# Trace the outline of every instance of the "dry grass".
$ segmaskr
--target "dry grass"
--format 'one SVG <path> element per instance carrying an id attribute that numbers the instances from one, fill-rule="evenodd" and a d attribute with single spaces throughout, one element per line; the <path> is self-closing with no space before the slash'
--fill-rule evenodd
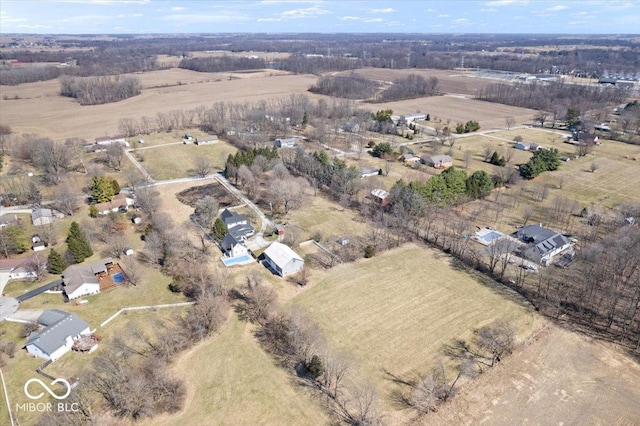
<path id="1" fill-rule="evenodd" d="M 289 305 L 301 308 L 318 324 L 331 345 L 350 354 L 356 361 L 357 371 L 380 388 L 386 410 L 393 410 L 388 395 L 396 388 L 384 371 L 406 379 L 416 372 L 424 372 L 437 355 L 440 348 L 454 338 L 469 338 L 473 329 L 487 324 L 497 318 L 504 318 L 516 327 L 520 338 L 527 336 L 537 325 L 534 311 L 516 294 L 480 277 L 454 268 L 450 257 L 421 246 L 410 244 L 370 259 L 364 259 L 352 264 L 341 265 L 325 272 L 315 272 L 310 287 L 291 301 Z"/>
<path id="2" fill-rule="evenodd" d="M 198 146 L 193 144 L 181 145 L 183 144 L 156 147 L 139 151 L 133 155 L 139 154 L 145 158 L 142 164 L 155 180 L 165 180 L 193 176 L 197 174 L 193 171 L 195 158 L 203 156 L 209 158 L 213 166 L 212 172 L 223 171 L 228 155 L 235 153 L 237 149 L 222 140 L 215 144 Z"/>
<path id="3" fill-rule="evenodd" d="M 344 209 L 338 204 L 320 195 L 311 198 L 309 203 L 305 205 L 302 209 L 290 212 L 286 223 L 301 228 L 301 234 L 298 240 L 303 241 L 308 240 L 318 232 L 325 238 L 332 236 L 337 237 L 343 235 L 361 235 L 365 233 L 367 228 L 366 223 L 362 220 L 357 212 L 348 209 Z"/>
<path id="4" fill-rule="evenodd" d="M 229 321 L 218 335 L 198 345 L 183 355 L 176 363 L 173 372 L 184 379 L 187 387 L 187 395 L 185 407 L 178 415 L 160 416 L 140 424 L 147 425 L 203 424 L 270 425 L 282 424 L 293 425 L 327 424 L 328 420 L 322 409 L 312 401 L 305 391 L 294 383 L 294 379 L 289 372 L 275 365 L 273 359 L 261 349 L 252 334 L 252 327 L 246 323 L 240 322 L 233 314 Z"/>
<path id="5" fill-rule="evenodd" d="M 184 109 L 192 109 L 198 106 L 209 106 L 217 101 L 252 102 L 264 99 L 284 98 L 296 93 L 307 93 L 307 88 L 316 81 L 316 77 L 309 75 L 281 75 L 277 72 L 240 74 L 243 78 L 228 80 L 228 74 L 217 76 L 210 74 L 184 70 L 170 69 L 134 75 L 142 80 L 144 87 L 140 95 L 115 103 L 91 106 L 81 106 L 74 99 L 61 97 L 59 93 L 60 85 L 58 80 L 25 84 L 17 86 L 3 87 L 3 95 L 8 99 L 0 99 L 0 124 L 9 126 L 15 133 L 36 133 L 47 136 L 55 140 L 63 140 L 70 137 L 80 137 L 91 141 L 98 136 L 118 134 L 118 121 L 122 118 L 139 119 L 144 116 L 155 117 L 156 113 Z M 177 86 L 177 80 L 187 84 Z"/>

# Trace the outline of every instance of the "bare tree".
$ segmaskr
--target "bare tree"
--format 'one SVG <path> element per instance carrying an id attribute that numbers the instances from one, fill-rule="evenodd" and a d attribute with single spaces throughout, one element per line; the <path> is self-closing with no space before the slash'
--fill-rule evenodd
<path id="1" fill-rule="evenodd" d="M 207 157 L 199 156 L 194 159 L 194 171 L 196 175 L 203 178 L 210 174 L 213 167 L 211 160 Z"/>
<path id="2" fill-rule="evenodd" d="M 57 186 L 53 192 L 53 196 L 54 202 L 53 206 L 58 210 L 63 213 L 70 216 L 78 209 L 78 203 L 81 195 L 70 183 L 66 182 Z"/>
<path id="3" fill-rule="evenodd" d="M 128 242 L 125 236 L 121 233 L 108 233 L 106 239 L 106 253 L 109 257 L 118 258 L 118 259 L 123 255 L 125 250 L 129 247 Z"/>
<path id="4" fill-rule="evenodd" d="M 304 178 L 293 179 L 292 177 L 284 180 L 276 180 L 272 181 L 268 189 L 268 193 L 274 204 L 277 205 L 282 206 L 284 213 L 287 214 L 290 210 L 298 208 L 302 206 L 304 198 L 304 192 L 305 186 L 300 184 L 302 181 L 307 182 Z"/>
<path id="5" fill-rule="evenodd" d="M 535 211 L 532 205 L 527 204 L 523 207 L 522 212 L 523 226 L 527 226 L 526 225 L 533 215 Z"/>
<path id="6" fill-rule="evenodd" d="M 488 162 L 491 158 L 493 154 L 496 150 L 495 147 L 489 144 L 485 144 L 483 147 L 483 155 L 482 153 L 485 162 Z"/>
<path id="7" fill-rule="evenodd" d="M 124 155 L 124 147 L 119 143 L 113 143 L 108 145 L 106 151 L 106 162 L 108 166 L 118 171 L 121 170 L 122 162 Z"/>
<path id="8" fill-rule="evenodd" d="M 505 123 L 507 127 L 508 131 L 509 130 L 515 125 L 516 121 L 517 120 L 513 117 L 509 116 L 505 118 Z"/>
<path id="9" fill-rule="evenodd" d="M 598 165 L 595 161 L 591 163 L 589 170 L 593 173 L 598 169 Z"/>
<path id="10" fill-rule="evenodd" d="M 549 113 L 541 110 L 534 115 L 534 120 L 535 122 L 539 122 L 541 127 L 544 127 L 544 123 L 546 122 L 548 117 L 549 117 Z"/>
<path id="11" fill-rule="evenodd" d="M 126 256 L 123 260 L 122 265 L 123 269 L 128 281 L 129 282 L 134 285 L 138 285 L 142 277 L 142 271 L 140 270 L 140 266 L 134 256 Z"/>
<path id="12" fill-rule="evenodd" d="M 37 281 L 41 281 L 47 273 L 47 259 L 43 256 L 37 255 L 32 257 L 27 266 L 29 271 L 33 272 Z"/>
<path id="13" fill-rule="evenodd" d="M 472 158 L 472 153 L 468 148 L 464 153 L 463 159 L 465 166 L 465 168 L 469 168 Z"/>
<path id="14" fill-rule="evenodd" d="M 199 224 L 206 229 L 210 229 L 212 227 L 215 220 L 218 215 L 219 205 L 215 197 L 211 196 L 205 196 L 205 197 L 197 201 L 195 206 L 194 215 Z"/>
<path id="15" fill-rule="evenodd" d="M 136 203 L 142 211 L 146 214 L 151 217 L 159 211 L 160 205 L 160 193 L 154 189 L 150 187 L 143 187 L 138 189 L 135 193 L 136 199 Z"/>

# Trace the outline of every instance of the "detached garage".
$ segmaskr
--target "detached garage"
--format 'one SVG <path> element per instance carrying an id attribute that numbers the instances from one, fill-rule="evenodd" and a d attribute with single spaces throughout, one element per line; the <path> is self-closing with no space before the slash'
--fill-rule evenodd
<path id="1" fill-rule="evenodd" d="M 304 267 L 304 260 L 299 255 L 286 245 L 278 242 L 273 242 L 264 252 L 265 264 L 277 274 L 283 277 L 297 273 Z"/>

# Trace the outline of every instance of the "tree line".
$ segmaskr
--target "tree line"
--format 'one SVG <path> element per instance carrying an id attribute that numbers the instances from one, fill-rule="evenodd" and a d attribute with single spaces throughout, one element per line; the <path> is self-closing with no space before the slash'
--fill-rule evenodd
<path id="1" fill-rule="evenodd" d="M 309 88 L 309 91 L 313 93 L 350 99 L 368 99 L 372 97 L 378 89 L 378 83 L 354 73 L 346 76 L 333 76 L 329 75 L 320 77 L 316 83 Z"/>
<path id="2" fill-rule="evenodd" d="M 225 55 L 223 56 L 215 57 L 183 58 L 177 67 L 199 72 L 219 72 L 236 71 L 261 69 L 268 68 L 265 60 L 261 58 L 238 57 Z"/>
<path id="3" fill-rule="evenodd" d="M 389 102 L 420 97 L 431 96 L 437 95 L 439 82 L 437 77 L 424 78 L 423 76 L 415 74 L 411 74 L 406 77 L 394 80 L 392 85 L 387 88 L 376 98 L 376 102 Z"/>
<path id="4" fill-rule="evenodd" d="M 94 105 L 120 101 L 136 95 L 140 94 L 141 85 L 140 81 L 137 77 L 117 75 L 118 76 L 90 77 L 81 78 L 75 77 L 66 77 L 61 78 L 61 95 L 74 98 L 82 105 Z"/>

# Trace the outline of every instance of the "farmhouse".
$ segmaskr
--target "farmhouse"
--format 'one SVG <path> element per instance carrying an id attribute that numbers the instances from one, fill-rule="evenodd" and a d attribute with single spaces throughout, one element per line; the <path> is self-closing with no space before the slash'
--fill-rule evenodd
<path id="1" fill-rule="evenodd" d="M 95 141 L 96 145 L 106 145 L 119 144 L 124 146 L 129 147 L 129 143 L 126 140 L 124 135 L 120 135 L 116 136 L 107 136 L 95 138 Z"/>
<path id="2" fill-rule="evenodd" d="M 295 147 L 298 138 L 294 137 L 290 137 L 292 138 L 279 138 L 275 139 L 275 143 L 276 147 L 280 148 L 289 147 L 287 148 Z"/>
<path id="3" fill-rule="evenodd" d="M 95 206 L 98 210 L 98 214 L 103 215 L 107 215 L 111 212 L 126 211 L 129 206 L 135 205 L 135 200 L 131 197 L 123 193 L 120 193 L 113 197 L 111 201 L 96 204 Z"/>
<path id="4" fill-rule="evenodd" d="M 570 247 L 570 242 L 567 237 L 552 230 L 544 228 L 540 225 L 530 225 L 520 228 L 512 236 L 527 244 L 518 248 L 517 251 L 524 257 L 530 260 L 544 265 L 548 265 L 556 255 Z"/>
<path id="5" fill-rule="evenodd" d="M 112 287 L 123 282 L 125 278 L 121 268 L 112 258 L 107 258 L 85 265 L 76 265 L 68 267 L 62 274 L 63 282 L 63 294 L 70 300 L 89 295 L 98 294 L 102 290 Z"/>
<path id="6" fill-rule="evenodd" d="M 214 144 L 219 142 L 218 137 L 214 135 L 215 136 L 210 136 L 202 138 L 196 138 L 194 143 L 196 144 L 194 145 L 199 145 Z"/>
<path id="7" fill-rule="evenodd" d="M 53 223 L 56 218 L 63 218 L 64 214 L 55 210 L 49 209 L 38 208 L 33 210 L 31 214 L 32 222 L 34 226 L 41 226 Z"/>
<path id="8" fill-rule="evenodd" d="M 18 225 L 20 224 L 20 220 L 16 214 L 8 214 L 10 215 L 5 215 L 0 217 L 0 229 L 10 226 Z"/>
<path id="9" fill-rule="evenodd" d="M 360 178 L 363 179 L 367 177 L 370 177 L 379 175 L 379 169 L 377 168 L 368 167 L 364 167 L 359 169 L 360 173 Z"/>
<path id="10" fill-rule="evenodd" d="M 248 248 L 244 245 L 242 240 L 238 239 L 230 233 L 225 236 L 221 242 L 220 246 L 226 256 L 231 258 L 240 257 L 248 254 Z"/>
<path id="11" fill-rule="evenodd" d="M 450 156 L 446 155 L 433 155 L 431 156 L 424 156 L 420 159 L 423 163 L 429 166 L 440 169 L 449 167 L 453 165 L 453 160 Z"/>
<path id="12" fill-rule="evenodd" d="M 369 198 L 373 200 L 376 203 L 382 206 L 386 206 L 390 201 L 391 200 L 390 195 L 388 192 L 382 189 L 375 189 L 370 192 Z"/>
<path id="13" fill-rule="evenodd" d="M 251 236 L 254 235 L 255 230 L 248 220 L 246 216 L 239 214 L 228 209 L 225 209 L 222 213 L 220 217 L 226 226 L 230 234 L 240 241 L 242 241 Z"/>
<path id="14" fill-rule="evenodd" d="M 58 359 L 67 352 L 71 350 L 75 341 L 86 335 L 90 335 L 90 329 L 87 323 L 75 314 L 62 311 L 57 309 L 49 310 L 43 312 L 38 319 L 38 323 L 45 328 L 38 332 L 33 332 L 29 335 L 28 340 L 24 347 L 30 354 L 47 360 L 54 361 Z"/>
<path id="15" fill-rule="evenodd" d="M 304 260 L 288 246 L 278 242 L 273 242 L 264 252 L 265 264 L 277 274 L 283 277 L 299 272 L 304 266 Z"/>

